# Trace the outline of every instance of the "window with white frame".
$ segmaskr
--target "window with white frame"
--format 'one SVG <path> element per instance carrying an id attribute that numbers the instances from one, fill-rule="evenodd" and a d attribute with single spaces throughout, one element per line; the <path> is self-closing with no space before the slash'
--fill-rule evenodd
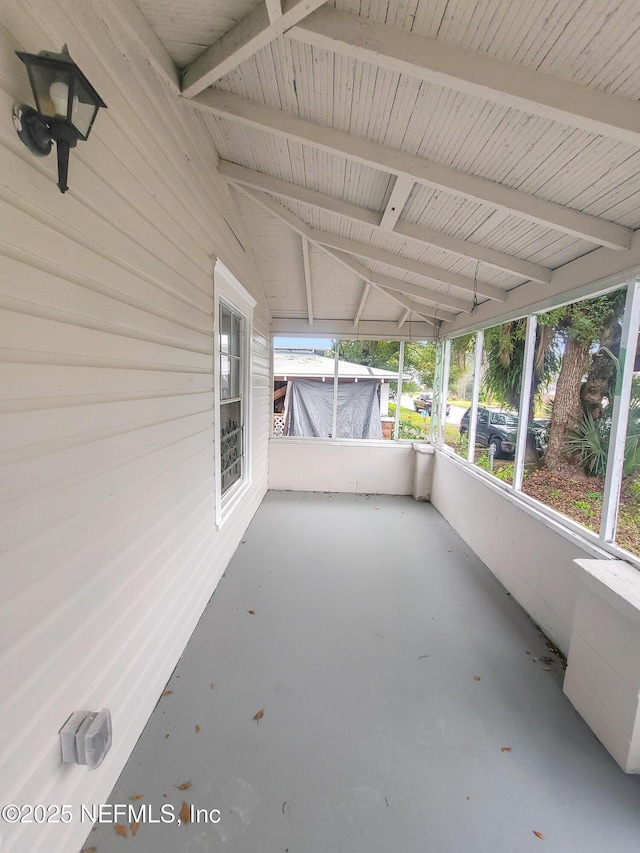
<path id="1" fill-rule="evenodd" d="M 546 510 L 555 521 L 586 536 L 601 548 L 640 560 L 640 283 L 632 281 L 626 286 L 569 303 L 562 304 L 476 332 L 474 369 L 469 369 L 474 389 L 460 423 L 460 436 L 446 441 L 451 449 L 530 504 Z M 459 338 L 449 345 L 469 352 L 469 342 Z"/>
<path id="2" fill-rule="evenodd" d="M 256 303 L 232 274 L 218 260 L 215 270 L 215 332 L 216 440 L 216 497 L 218 524 L 224 519 L 250 480 L 249 428 L 250 410 L 250 346 L 253 309 Z"/>

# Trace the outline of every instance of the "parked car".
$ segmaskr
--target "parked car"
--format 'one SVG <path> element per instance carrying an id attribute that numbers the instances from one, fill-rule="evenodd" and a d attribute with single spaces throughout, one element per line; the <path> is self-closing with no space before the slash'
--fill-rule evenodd
<path id="1" fill-rule="evenodd" d="M 428 415 L 431 416 L 432 400 L 432 394 L 420 394 L 414 401 L 414 407 L 417 412 L 424 412 Z M 449 416 L 451 407 L 448 401 L 446 404 L 446 416 Z"/>
<path id="2" fill-rule="evenodd" d="M 476 429 L 476 443 L 491 449 L 493 445 L 495 458 L 512 458 L 515 452 L 518 424 L 518 414 L 506 411 L 496 411 L 480 406 L 478 410 Z M 537 453 L 542 456 L 547 447 L 549 420 L 536 420 L 529 425 L 530 434 L 534 435 Z M 471 407 L 465 411 L 461 419 L 459 428 L 461 437 L 468 432 Z"/>

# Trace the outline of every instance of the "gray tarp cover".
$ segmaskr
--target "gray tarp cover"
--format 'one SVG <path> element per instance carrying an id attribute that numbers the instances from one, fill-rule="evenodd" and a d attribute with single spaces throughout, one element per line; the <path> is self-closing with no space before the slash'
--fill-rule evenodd
<path id="1" fill-rule="evenodd" d="M 337 438 L 352 438 L 383 439 L 382 433 L 378 392 L 378 381 L 362 381 L 360 382 L 338 382 Z M 298 436 L 331 437 L 333 413 L 333 382 L 321 382 L 310 380 L 297 379 L 292 381 L 290 404 L 291 417 L 289 427 L 289 435 Z"/>

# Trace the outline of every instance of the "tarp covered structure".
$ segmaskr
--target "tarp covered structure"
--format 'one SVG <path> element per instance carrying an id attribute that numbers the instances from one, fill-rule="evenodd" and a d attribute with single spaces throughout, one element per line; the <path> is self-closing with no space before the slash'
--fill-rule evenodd
<path id="1" fill-rule="evenodd" d="M 383 439 L 378 389 L 380 383 L 373 381 L 338 382 L 337 419 L 337 438 Z M 334 383 L 328 383 L 302 379 L 294 379 L 291 385 L 289 435 L 332 438 Z"/>

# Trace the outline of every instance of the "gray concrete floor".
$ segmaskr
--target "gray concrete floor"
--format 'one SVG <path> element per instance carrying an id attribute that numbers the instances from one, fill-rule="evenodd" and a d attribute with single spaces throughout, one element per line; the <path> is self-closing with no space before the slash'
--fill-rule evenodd
<path id="1" fill-rule="evenodd" d="M 135 837 L 119 838 L 111 825 L 102 824 L 86 841 L 100 853 L 161 853 L 225 851 L 229 853 L 517 853 L 521 851 L 621 853 L 640 849 L 640 779 L 624 775 L 560 692 L 564 670 L 526 614 L 432 507 L 399 497 L 274 492 L 267 495 L 195 631 L 163 695 L 112 794 L 110 803 L 146 803 L 157 817 L 163 804 L 220 810 L 219 823 L 141 824 Z"/>

